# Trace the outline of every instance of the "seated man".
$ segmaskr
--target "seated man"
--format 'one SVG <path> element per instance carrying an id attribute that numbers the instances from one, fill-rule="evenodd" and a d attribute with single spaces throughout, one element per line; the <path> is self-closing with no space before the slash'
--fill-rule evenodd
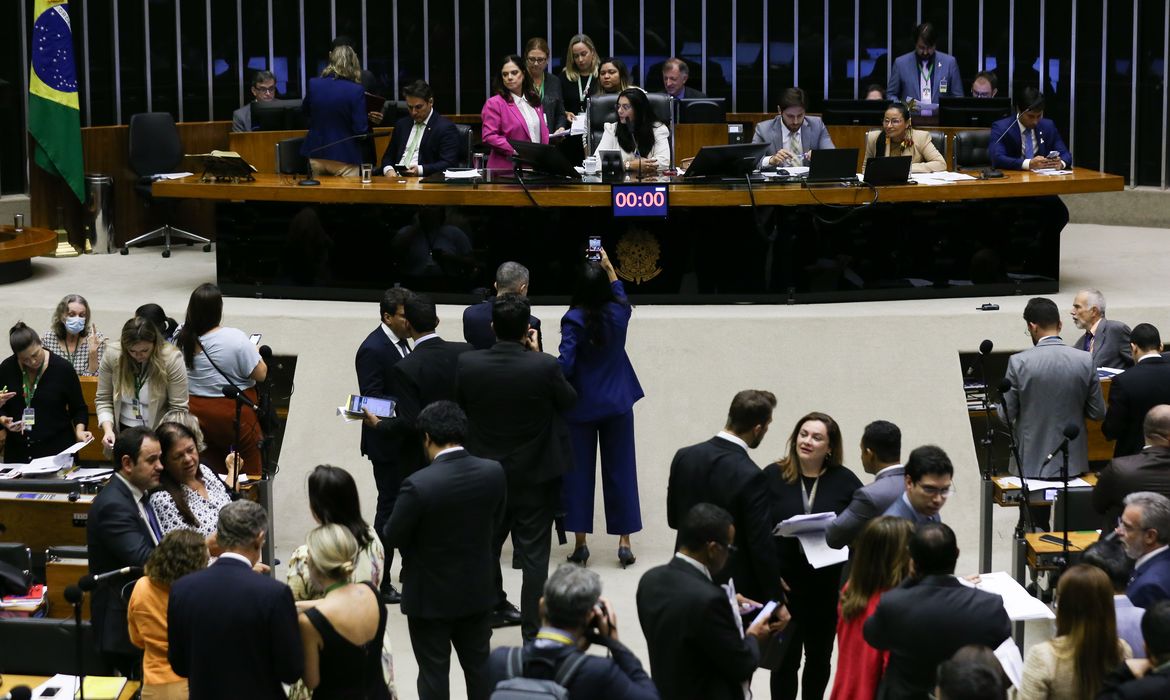
<path id="1" fill-rule="evenodd" d="M 972 87 L 971 96 L 977 98 L 992 98 L 997 96 L 998 92 L 998 78 L 994 72 L 985 70 L 977 73 L 973 82 Z"/>
<path id="2" fill-rule="evenodd" d="M 993 123 L 989 136 L 988 156 L 994 167 L 1009 170 L 1063 169 L 1072 166 L 1072 157 L 1053 121 L 1044 117 L 1045 96 L 1034 87 L 1028 86 L 1023 89 L 1017 99 L 1018 115 L 1014 118 L 1004 118 Z"/>
<path id="3" fill-rule="evenodd" d="M 686 85 L 689 75 L 689 67 L 685 61 L 676 57 L 671 57 L 664 62 L 662 68 L 662 75 L 665 93 L 676 99 L 690 99 L 707 97 L 704 93 Z"/>
<path id="4" fill-rule="evenodd" d="M 1163 601 L 1146 612 L 1142 619 L 1141 626 L 1148 658 L 1128 660 L 1121 664 L 1105 678 L 1102 690 L 1097 694 L 1097 700 L 1129 700 L 1158 699 L 1170 697 L 1170 601 Z"/>
<path id="5" fill-rule="evenodd" d="M 929 522 L 941 522 L 940 512 L 952 491 L 953 465 L 944 451 L 937 446 L 925 445 L 912 451 L 906 463 L 904 475 L 905 492 L 887 508 L 883 514 L 908 519 L 916 525 Z"/>
<path id="6" fill-rule="evenodd" d="M 805 115 L 806 100 L 804 91 L 796 86 L 783 91 L 779 105 L 779 116 L 757 125 L 753 137 L 753 143 L 769 143 L 771 154 L 761 159 L 761 166 L 806 166 L 813 149 L 830 149 L 835 147 L 821 118 Z"/>
<path id="7" fill-rule="evenodd" d="M 263 102 L 275 100 L 276 95 L 276 81 L 273 73 L 262 69 L 254 74 L 251 86 L 251 93 L 255 101 Z M 253 130 L 251 119 L 251 103 L 249 102 L 233 112 L 232 132 L 245 132 Z"/>
<path id="8" fill-rule="evenodd" d="M 1158 405 L 1148 411 L 1143 422 L 1144 446 L 1137 454 L 1114 458 L 1107 467 L 1100 472 L 1098 482 L 1093 491 L 1093 505 L 1095 510 L 1112 518 L 1120 515 L 1123 507 L 1123 500 L 1128 494 L 1143 491 L 1150 491 L 1170 497 L 1170 405 Z"/>
<path id="9" fill-rule="evenodd" d="M 1151 492 L 1137 492 L 1129 495 L 1124 499 L 1125 507 L 1115 532 L 1124 540 L 1127 555 L 1135 561 L 1134 573 L 1125 592 L 1136 607 L 1150 608 L 1156 603 L 1170 598 L 1170 500 L 1165 496 Z"/>
<path id="10" fill-rule="evenodd" d="M 409 113 L 395 124 L 394 131 L 381 163 L 382 174 L 388 176 L 394 174 L 396 164 L 409 176 L 420 176 L 442 171 L 458 165 L 458 133 L 453 122 L 433 110 L 433 91 L 425 81 L 417 80 L 402 89 Z"/>

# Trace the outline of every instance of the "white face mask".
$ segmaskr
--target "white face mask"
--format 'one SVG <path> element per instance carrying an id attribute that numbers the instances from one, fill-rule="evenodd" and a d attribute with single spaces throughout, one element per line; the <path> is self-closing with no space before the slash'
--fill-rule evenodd
<path id="1" fill-rule="evenodd" d="M 79 334 L 84 330 L 86 323 L 86 319 L 83 317 L 70 317 L 65 319 L 64 324 L 67 331 L 72 334 Z"/>

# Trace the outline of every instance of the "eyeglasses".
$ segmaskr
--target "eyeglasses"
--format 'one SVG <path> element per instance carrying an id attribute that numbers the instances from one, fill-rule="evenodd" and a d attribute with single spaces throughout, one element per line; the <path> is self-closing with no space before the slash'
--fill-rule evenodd
<path id="1" fill-rule="evenodd" d="M 934 497 L 940 496 L 944 498 L 948 498 L 956 492 L 955 486 L 942 487 L 938 487 L 921 484 L 916 484 L 917 487 L 929 496 Z"/>
<path id="2" fill-rule="evenodd" d="M 739 550 L 734 544 L 729 543 L 717 542 L 712 543 L 724 548 L 729 554 L 733 554 Z"/>
<path id="3" fill-rule="evenodd" d="M 542 65 L 546 63 L 548 59 L 545 57 L 535 57 L 531 56 L 526 59 L 528 64 L 533 65 Z"/>
<path id="4" fill-rule="evenodd" d="M 271 86 L 265 86 L 257 85 L 252 88 L 257 92 L 263 94 L 275 94 L 275 85 Z"/>
<path id="5" fill-rule="evenodd" d="M 894 125 L 899 124 L 904 122 L 905 120 L 899 117 L 900 118 L 886 118 L 882 120 L 882 125 Z"/>
<path id="6" fill-rule="evenodd" d="M 627 103 L 617 103 L 616 110 L 620 112 L 631 111 L 633 108 L 631 104 Z"/>

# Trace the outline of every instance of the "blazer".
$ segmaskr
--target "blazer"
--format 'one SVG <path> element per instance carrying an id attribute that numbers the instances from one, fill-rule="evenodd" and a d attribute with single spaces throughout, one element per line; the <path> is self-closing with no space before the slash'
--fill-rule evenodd
<path id="1" fill-rule="evenodd" d="M 741 636 L 726 592 L 691 564 L 673 557 L 669 563 L 651 569 L 639 580 L 636 596 L 638 614 L 650 657 L 651 675 L 663 700 L 743 700 L 742 683 L 749 682 L 759 662 L 760 654 L 757 640 L 750 636 Z"/>
<path id="2" fill-rule="evenodd" d="M 189 411 L 188 381 L 183 355 L 175 346 L 164 342 L 159 345 L 167 378 L 165 382 L 151 382 L 148 409 L 150 413 L 150 428 L 155 429 L 160 425 L 165 414 L 174 410 Z M 112 422 L 116 431 L 120 430 L 122 390 L 121 382 L 116 380 L 121 353 L 119 343 L 111 343 L 99 366 L 98 381 L 95 398 L 98 426 L 105 422 Z"/>
<path id="3" fill-rule="evenodd" d="M 628 327 L 632 312 L 621 281 L 616 279 L 611 285 L 618 302 L 606 304 L 603 311 L 604 345 L 597 347 L 589 342 L 585 328 L 586 312 L 578 307 L 570 308 L 562 318 L 558 362 L 564 375 L 577 391 L 578 401 L 564 416 L 570 423 L 585 423 L 627 413 L 644 394 L 625 349 Z"/>
<path id="4" fill-rule="evenodd" d="M 519 107 L 511 100 L 494 94 L 485 103 L 481 111 L 482 127 L 482 142 L 490 148 L 487 165 L 488 169 L 500 169 L 511 170 L 514 150 L 507 139 L 530 141 L 530 136 L 527 124 L 521 114 Z M 534 108 L 538 117 L 540 131 L 539 143 L 547 144 L 549 132 L 542 105 Z"/>
<path id="5" fill-rule="evenodd" d="M 977 644 L 994 649 L 1011 635 L 1011 623 L 999 595 L 967 587 L 950 575 L 933 575 L 906 581 L 882 595 L 874 614 L 863 625 L 863 637 L 873 648 L 890 651 L 889 662 L 877 696 L 881 700 L 924 699 L 934 690 L 937 665 L 950 658 L 962 645 Z"/>
<path id="6" fill-rule="evenodd" d="M 1135 454 L 1114 458 L 1099 474 L 1098 482 L 1093 491 L 1092 501 L 1094 509 L 1113 518 L 1121 515 L 1123 500 L 1128 494 L 1141 491 L 1152 491 L 1170 497 L 1170 447 L 1149 446 Z"/>
<path id="7" fill-rule="evenodd" d="M 919 78 L 920 63 L 915 52 L 912 51 L 897 57 L 894 61 L 887 85 L 887 98 L 891 100 L 905 101 L 907 97 L 920 100 Z M 964 97 L 963 84 L 955 58 L 948 54 L 935 50 L 934 67 L 931 79 L 932 98 L 936 104 L 943 95 L 939 93 L 941 81 L 945 77 L 948 83 L 945 96 L 954 97 Z"/>
<path id="8" fill-rule="evenodd" d="M 1013 117 L 999 120 L 993 123 L 990 130 L 988 151 L 989 159 L 995 168 L 1017 170 L 1023 170 L 1023 153 L 1022 138 L 1017 119 Z M 1072 167 L 1073 160 L 1054 123 L 1051 119 L 1044 118 L 1039 120 L 1035 130 L 1037 134 L 1035 149 L 1036 154 L 1045 155 L 1050 151 L 1057 151 L 1066 165 Z"/>
<path id="9" fill-rule="evenodd" d="M 723 571 L 715 576 L 720 584 L 733 577 L 738 592 L 757 601 L 782 600 L 779 565 L 774 541 L 766 477 L 741 446 L 717 436 L 704 442 L 678 450 L 672 461 L 667 488 L 667 519 L 669 527 L 677 531 L 689 511 L 697 503 L 711 503 L 727 510 L 735 523 L 735 545 L 738 551 L 731 556 Z"/>
<path id="10" fill-rule="evenodd" d="M 453 122 L 432 110 L 419 142 L 417 149 L 420 174 L 433 174 L 458 165 L 458 132 Z M 394 127 L 390 142 L 382 158 L 380 172 L 401 161 L 413 132 L 415 121 L 408 116 L 398 120 Z"/>
<path id="11" fill-rule="evenodd" d="M 428 466 L 407 477 L 402 484 L 392 513 L 382 532 L 385 545 L 401 550 L 403 557 L 402 613 L 410 617 L 449 619 L 460 618 L 486 612 L 498 602 L 495 581 L 498 563 L 493 554 L 493 535 L 504 523 L 507 479 L 499 462 L 473 457 L 465 450 L 440 455 Z"/>
<path id="12" fill-rule="evenodd" d="M 568 697 L 576 699 L 609 698 L 620 698 L 624 700 L 658 700 L 659 694 L 654 682 L 646 673 L 636 655 L 619 641 L 606 638 L 599 638 L 591 643 L 608 649 L 610 658 L 588 655 L 567 685 Z M 531 641 L 524 645 L 524 652 L 527 658 L 544 660 L 548 665 L 539 666 L 548 673 L 538 677 L 551 679 L 565 658 L 569 656 L 572 647 L 560 645 L 536 647 Z M 509 647 L 498 647 L 492 651 L 489 661 L 489 687 L 493 688 L 508 676 Z"/>
<path id="13" fill-rule="evenodd" d="M 826 532 L 826 542 L 831 547 L 837 549 L 850 545 L 869 521 L 885 513 L 886 509 L 905 493 L 904 470 L 903 465 L 896 465 L 879 474 L 873 482 L 856 490 L 847 508 L 831 523 Z"/>
<path id="14" fill-rule="evenodd" d="M 91 504 L 86 524 L 86 538 L 90 573 L 96 575 L 129 566 L 143 566 L 155 546 L 147 525 L 139 514 L 138 507 L 129 488 L 121 478 L 115 476 L 110 478 Z M 130 654 L 138 652 L 130 641 L 127 620 L 127 605 L 121 591 L 137 577 L 121 575 L 102 580 L 92 594 L 91 605 L 93 623 L 98 649 L 104 652 Z"/>
<path id="15" fill-rule="evenodd" d="M 403 358 L 380 324 L 362 341 L 355 358 L 355 363 L 360 395 L 385 398 L 393 395 L 392 369 Z M 392 431 L 376 431 L 362 424 L 360 451 L 372 461 L 397 461 L 402 450 L 401 435 Z"/>
<path id="16" fill-rule="evenodd" d="M 653 127 L 654 142 L 650 153 L 638 154 L 642 157 L 656 159 L 659 171 L 670 167 L 670 154 L 669 129 L 666 125 L 656 122 Z M 633 152 L 626 151 L 621 147 L 616 134 L 617 122 L 608 122 L 603 125 L 603 134 L 594 151 L 594 156 L 603 151 L 620 151 L 623 161 L 636 157 Z"/>
<path id="17" fill-rule="evenodd" d="M 463 329 L 465 342 L 470 343 L 475 350 L 485 350 L 490 348 L 497 342 L 492 326 L 492 299 L 488 299 L 482 302 L 468 306 L 463 313 Z M 538 339 L 542 344 L 541 324 L 540 319 L 530 314 L 529 325 L 537 331 Z"/>
<path id="18" fill-rule="evenodd" d="M 281 683 L 292 683 L 301 677 L 303 670 L 303 651 L 295 607 L 290 588 L 268 576 L 255 573 L 245 562 L 222 557 L 208 568 L 182 577 L 172 585 L 168 607 L 168 660 L 176 674 L 189 679 L 190 699 L 195 700 L 227 698 L 286 698 Z M 230 660 L 214 650 L 230 651 Z"/>
<path id="19" fill-rule="evenodd" d="M 1114 458 L 1140 453 L 1145 444 L 1143 422 L 1147 412 L 1156 405 L 1170 404 L 1170 362 L 1160 355 L 1152 355 L 1121 374 L 1112 378 L 1108 406 L 1101 430 L 1107 439 L 1116 440 Z"/>
<path id="20" fill-rule="evenodd" d="M 1130 341 L 1130 334 L 1131 330 L 1125 323 L 1102 318 L 1098 324 L 1096 337 L 1092 344 L 1092 356 L 1095 367 L 1106 367 L 1124 369 L 1132 367 L 1134 363 Z M 1074 342 L 1073 346 L 1079 349 L 1087 349 L 1088 331 Z"/>
<path id="21" fill-rule="evenodd" d="M 1009 359 L 1006 374 L 1012 388 L 1004 394 L 1001 406 L 997 408 L 1001 418 L 1013 423 L 1024 475 L 1029 478 L 1047 478 L 1060 474 L 1062 457 L 1056 457 L 1042 468 L 1045 457 L 1062 442 L 1064 429 L 1071 424 L 1082 428 L 1069 447 L 1069 475 L 1081 474 L 1088 470 L 1087 440 L 1084 419 L 1100 420 L 1105 414 L 1100 384 L 1089 354 L 1064 345 L 1058 335 L 1041 339 L 1033 348 L 1013 354 Z"/>
<path id="22" fill-rule="evenodd" d="M 946 160 L 933 144 L 929 131 L 918 129 L 910 129 L 911 145 L 905 149 L 901 144 L 891 145 L 886 141 L 885 156 L 899 156 L 910 155 L 912 159 L 911 172 L 916 173 L 945 171 L 947 167 Z M 875 130 L 866 133 L 865 159 L 876 157 L 879 139 L 886 139 L 885 133 L 880 130 Z"/>
<path id="23" fill-rule="evenodd" d="M 518 342 L 500 341 L 488 350 L 463 353 L 457 363 L 456 398 L 467 414 L 470 425 L 466 446 L 473 455 L 499 461 L 507 473 L 510 486 L 532 486 L 549 482 L 562 476 L 571 466 L 572 459 L 567 427 L 561 416 L 577 401 L 576 391 L 564 377 L 555 358 L 543 353 L 526 351 Z"/>
<path id="24" fill-rule="evenodd" d="M 1122 663 L 1107 675 L 1097 696 L 1097 700 L 1162 700 L 1170 695 L 1170 667 L 1159 670 L 1152 670 L 1139 679 L 1135 678 L 1126 663 Z"/>
<path id="25" fill-rule="evenodd" d="M 334 144 L 343 138 L 368 133 L 368 119 L 363 88 L 360 83 L 332 77 L 310 79 L 301 105 L 309 125 L 308 131 L 300 153 L 309 158 L 333 160 L 356 165 L 363 161 L 362 139 L 353 139 Z"/>
<path id="26" fill-rule="evenodd" d="M 1028 649 L 1024 660 L 1022 677 L 1017 696 L 1018 700 L 1041 700 L 1071 698 L 1078 698 L 1078 661 L 1073 654 L 1075 650 L 1068 636 L 1058 636 L 1044 642 L 1034 645 Z M 1131 649 L 1125 641 L 1118 639 L 1117 644 L 1119 653 L 1122 659 L 1132 658 Z"/>
<path id="27" fill-rule="evenodd" d="M 830 149 L 835 148 L 829 133 L 821 118 L 806 115 L 799 131 L 802 150 L 807 153 L 815 149 Z M 777 116 L 770 120 L 757 124 L 752 139 L 753 143 L 769 143 L 769 152 L 767 156 L 773 155 L 780 150 L 788 147 L 788 132 L 781 116 Z M 802 161 L 807 163 L 802 154 Z"/>
<path id="28" fill-rule="evenodd" d="M 669 93 L 663 93 L 669 95 L 675 99 L 698 99 L 707 97 L 707 95 L 701 91 L 690 86 L 684 85 L 683 91 L 683 95 L 673 95 Z"/>
<path id="29" fill-rule="evenodd" d="M 75 427 L 88 423 L 88 408 L 83 395 L 79 378 L 70 361 L 50 351 L 30 405 L 36 412 L 36 424 L 30 432 L 6 432 L 5 460 L 10 463 L 23 463 L 39 457 L 55 455 L 76 443 Z M 21 421 L 26 402 L 22 389 L 23 373 L 14 353 L 0 362 L 0 386 L 6 386 L 16 393 L 0 409 L 0 415 L 5 415 L 16 421 Z"/>
<path id="30" fill-rule="evenodd" d="M 1135 606 L 1148 609 L 1156 603 L 1170 598 L 1170 550 L 1165 550 L 1136 568 L 1125 593 Z"/>
<path id="31" fill-rule="evenodd" d="M 251 118 L 251 103 L 248 103 L 233 111 L 233 121 L 232 132 L 247 132 L 252 131 Z"/>
<path id="32" fill-rule="evenodd" d="M 916 511 L 909 502 L 904 489 L 903 494 L 893 501 L 887 509 L 882 515 L 901 518 L 911 521 L 915 526 L 929 522 L 941 522 L 941 515 L 937 514 L 933 516 L 925 516 Z"/>
<path id="33" fill-rule="evenodd" d="M 542 105 L 550 133 L 562 128 L 568 128 L 568 122 L 564 105 L 563 86 L 562 82 L 557 76 L 546 73 L 543 84 Z"/>

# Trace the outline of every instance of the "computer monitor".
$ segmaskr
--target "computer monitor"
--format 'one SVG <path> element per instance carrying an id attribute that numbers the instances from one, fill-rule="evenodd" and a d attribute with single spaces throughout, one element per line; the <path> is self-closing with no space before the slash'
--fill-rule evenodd
<path id="1" fill-rule="evenodd" d="M 253 130 L 269 131 L 305 129 L 307 125 L 302 110 L 302 101 L 298 99 L 279 99 L 268 101 L 255 101 L 251 103 L 251 122 Z"/>
<path id="2" fill-rule="evenodd" d="M 515 151 L 517 158 L 522 162 L 531 166 L 534 171 L 538 173 L 569 178 L 578 178 L 578 173 L 557 147 L 553 145 L 513 139 L 508 139 Z"/>
<path id="3" fill-rule="evenodd" d="M 890 104 L 885 100 L 855 100 L 829 99 L 824 102 L 822 117 L 825 125 L 847 125 L 880 126 L 883 114 Z"/>
<path id="4" fill-rule="evenodd" d="M 678 100 L 678 122 L 691 124 L 704 123 L 724 123 L 726 119 L 726 104 L 724 98 L 705 98 L 684 98 Z"/>
<path id="5" fill-rule="evenodd" d="M 705 146 L 701 148 L 691 164 L 685 171 L 684 178 L 690 179 L 699 178 L 731 178 L 744 177 L 757 169 L 760 161 L 770 148 L 770 143 L 748 143 L 723 145 Z"/>
<path id="6" fill-rule="evenodd" d="M 939 122 L 941 126 L 954 127 L 990 127 L 992 123 L 1000 119 L 1011 116 L 1011 98 L 1003 97 L 982 98 L 964 97 L 942 99 L 939 103 Z"/>

